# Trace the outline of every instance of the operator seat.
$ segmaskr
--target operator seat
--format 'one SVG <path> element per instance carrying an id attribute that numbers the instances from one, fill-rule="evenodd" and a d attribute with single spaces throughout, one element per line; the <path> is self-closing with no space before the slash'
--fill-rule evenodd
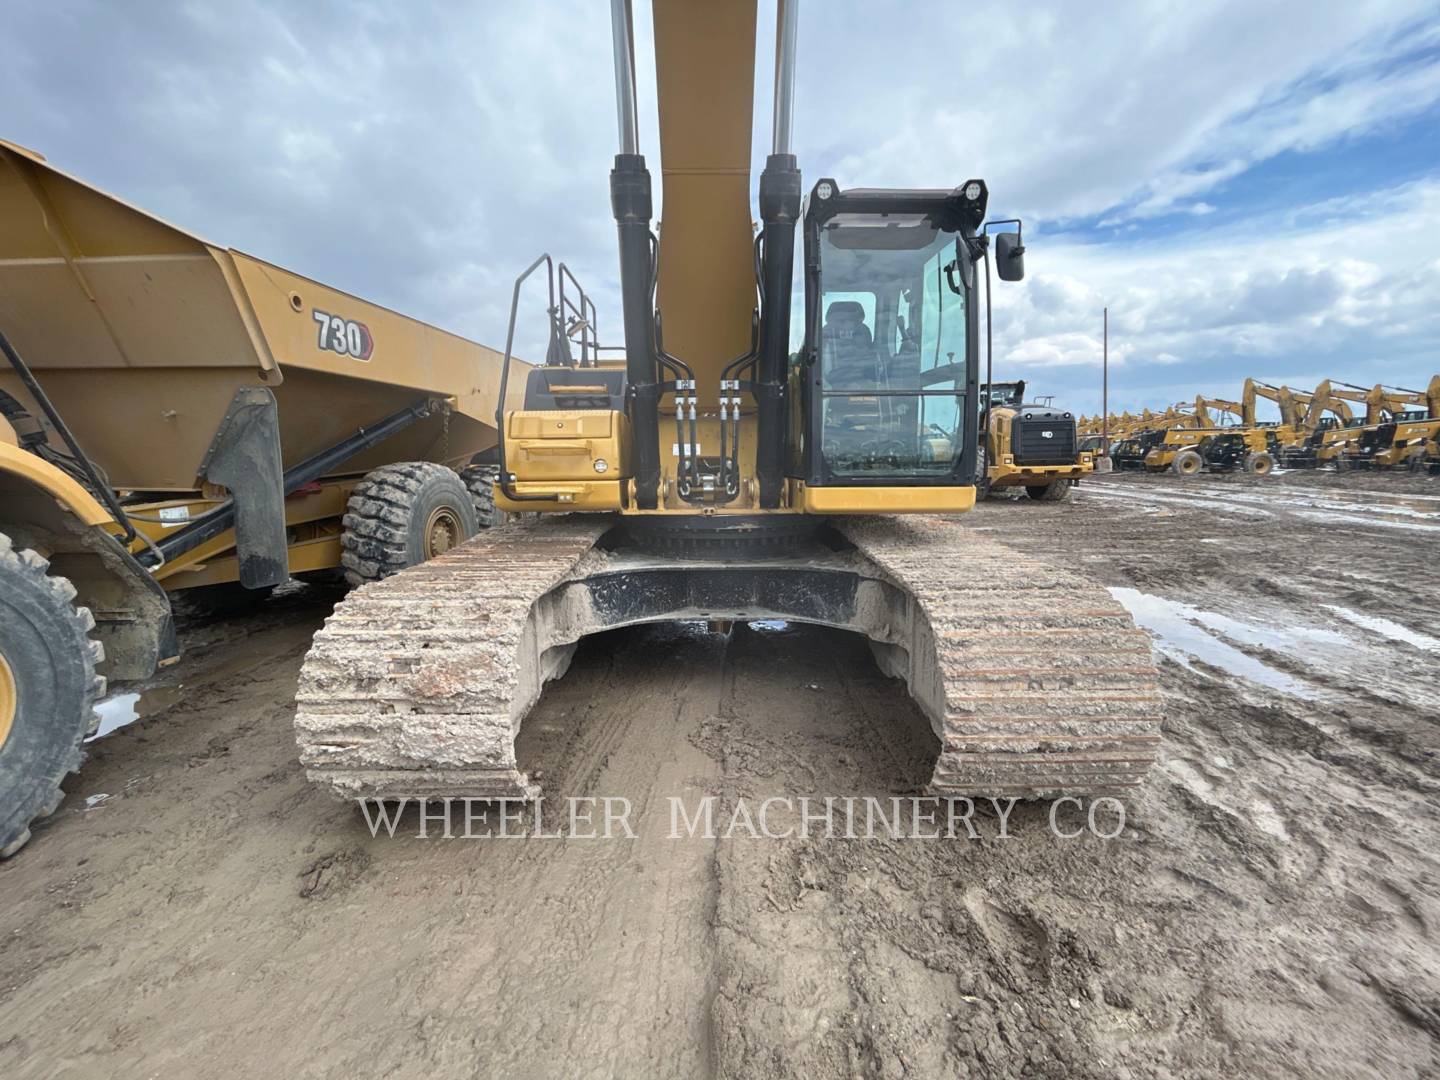
<path id="1" fill-rule="evenodd" d="M 864 323 L 864 307 L 858 301 L 835 301 L 828 306 L 822 333 L 824 383 L 827 389 L 847 389 L 864 390 L 877 388 L 879 371 L 871 330 Z"/>
<path id="2" fill-rule="evenodd" d="M 857 391 L 856 396 L 829 398 L 825 403 L 821 441 L 823 454 L 832 467 L 852 471 L 873 457 L 870 446 L 877 436 L 880 418 L 879 401 L 865 393 L 879 386 L 879 366 L 871 332 L 864 322 L 864 307 L 857 301 L 835 301 L 828 306 L 822 331 L 822 376 L 825 390 Z"/>

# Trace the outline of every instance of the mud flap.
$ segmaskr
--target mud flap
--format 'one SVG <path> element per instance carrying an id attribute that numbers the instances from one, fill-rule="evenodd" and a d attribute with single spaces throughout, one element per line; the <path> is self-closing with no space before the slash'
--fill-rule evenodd
<path id="1" fill-rule="evenodd" d="M 254 386 L 238 389 L 202 462 L 201 473 L 207 481 L 228 488 L 234 505 L 236 547 L 241 585 L 250 590 L 281 584 L 289 579 L 284 499 L 284 474 L 279 437 L 277 404 L 269 388 Z"/>

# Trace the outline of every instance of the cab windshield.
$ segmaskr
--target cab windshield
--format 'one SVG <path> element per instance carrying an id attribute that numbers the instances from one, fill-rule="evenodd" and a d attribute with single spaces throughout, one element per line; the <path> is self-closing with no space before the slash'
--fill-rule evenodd
<path id="1" fill-rule="evenodd" d="M 822 331 L 818 338 L 822 404 L 821 453 L 833 476 L 866 477 L 945 475 L 954 469 L 962 448 L 963 404 L 967 373 L 967 324 L 957 235 L 937 229 L 922 217 L 839 215 L 820 231 Z"/>

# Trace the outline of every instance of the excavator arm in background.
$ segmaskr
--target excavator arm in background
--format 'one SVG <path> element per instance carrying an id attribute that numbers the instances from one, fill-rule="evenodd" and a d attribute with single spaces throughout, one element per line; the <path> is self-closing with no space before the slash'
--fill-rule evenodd
<path id="1" fill-rule="evenodd" d="M 1222 399 L 1207 398 L 1197 395 L 1194 404 L 1195 426 L 1204 427 L 1221 426 L 1210 414 L 1211 409 L 1234 416 L 1244 426 L 1254 426 L 1254 408 L 1253 395 L 1246 404 Z"/>

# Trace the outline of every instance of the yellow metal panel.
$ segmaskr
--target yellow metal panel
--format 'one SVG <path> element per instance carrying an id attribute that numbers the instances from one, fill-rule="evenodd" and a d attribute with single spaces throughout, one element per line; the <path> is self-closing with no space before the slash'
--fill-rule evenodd
<path id="1" fill-rule="evenodd" d="M 234 555 L 234 531 L 228 530 L 168 562 L 153 574 L 168 590 L 238 580 L 238 563 Z M 320 490 L 293 495 L 285 500 L 286 524 L 293 529 L 319 522 L 331 522 L 336 530 L 356 481 L 340 481 L 322 485 Z M 135 528 L 156 542 L 218 505 L 216 500 L 169 499 L 130 507 Z M 307 545 L 303 543 L 290 546 L 292 572 L 338 565 L 338 552 L 335 562 L 319 566 L 296 564 L 294 552 Z M 131 550 L 138 553 L 143 549 L 143 544 L 135 543 Z"/>
<path id="2" fill-rule="evenodd" d="M 990 483 L 992 487 L 1037 485 L 1059 479 L 1080 479 L 1093 473 L 1093 465 L 1088 462 L 1072 465 L 1013 467 L 998 467 L 991 469 Z"/>
<path id="3" fill-rule="evenodd" d="M 813 487 L 800 485 L 804 512 L 818 515 L 849 514 L 958 513 L 973 509 L 976 489 L 971 487 Z"/>
<path id="4" fill-rule="evenodd" d="M 399 387 L 456 398 L 456 412 L 493 426 L 497 407 L 502 353 L 232 249 L 229 253 L 254 316 L 282 368 L 299 369 L 371 383 L 372 393 L 383 394 L 394 412 L 395 396 L 386 388 Z M 514 408 L 523 403 L 524 388 L 530 365 L 512 359 L 507 406 Z M 341 326 L 322 335 L 320 314 L 340 320 Z"/>
<path id="5" fill-rule="evenodd" d="M 662 314 L 666 349 L 691 365 L 703 387 L 714 385 L 725 362 L 749 348 L 750 313 L 755 305 L 750 177 L 756 17 L 756 0 L 655 0 L 653 6 L 663 176 L 657 304 Z"/>
<path id="6" fill-rule="evenodd" d="M 275 390 L 279 404 L 283 458 L 290 465 L 427 396 L 454 402 L 448 419 L 435 415 L 344 464 L 346 472 L 360 472 L 389 461 L 424 459 L 458 463 L 494 445 L 501 358 L 495 351 L 226 248 L 216 247 L 61 171 L 30 152 L 0 144 L 0 322 L 82 444 L 118 488 L 161 491 L 194 491 L 201 461 L 236 390 L 264 383 Z M 514 360 L 509 383 L 510 403 L 521 405 L 529 366 Z M 0 387 L 27 402 L 27 397 L 9 370 L 0 371 Z M 340 319 L 329 349 L 316 311 Z"/>
<path id="7" fill-rule="evenodd" d="M 547 410 L 508 413 L 505 467 L 522 482 L 587 482 L 601 478 L 618 481 L 628 475 L 629 431 L 627 418 L 620 412 L 580 410 Z M 596 466 L 602 460 L 605 464 L 602 470 Z"/>
<path id="8" fill-rule="evenodd" d="M 549 410 L 545 411 L 515 411 L 507 415 L 507 437 L 511 439 L 540 439 L 609 438 L 617 426 L 625 420 L 622 413 L 614 412 L 568 411 Z"/>
<path id="9" fill-rule="evenodd" d="M 289 569 L 292 574 L 340 567 L 341 543 L 337 535 L 291 545 L 288 549 Z M 239 578 L 238 557 L 233 554 L 211 559 L 185 573 L 162 582 L 169 591 L 178 591 L 208 585 L 237 582 Z"/>
<path id="10" fill-rule="evenodd" d="M 51 495 L 82 522 L 91 526 L 109 524 L 112 520 L 110 515 L 85 488 L 65 473 L 32 454 L 6 442 L 0 442 L 0 473 L 16 477 L 41 489 Z"/>

